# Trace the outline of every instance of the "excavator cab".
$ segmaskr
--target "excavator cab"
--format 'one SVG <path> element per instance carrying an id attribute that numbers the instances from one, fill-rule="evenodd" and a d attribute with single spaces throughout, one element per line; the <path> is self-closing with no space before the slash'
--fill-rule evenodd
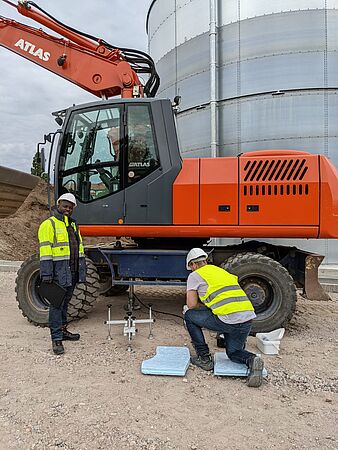
<path id="1" fill-rule="evenodd" d="M 181 169 L 182 164 L 179 152 L 172 108 L 169 100 L 146 99 L 132 100 L 119 99 L 97 102 L 70 108 L 66 114 L 62 136 L 57 150 L 55 178 L 56 196 L 69 191 L 76 196 L 79 205 L 74 214 L 80 224 L 172 224 L 172 190 L 173 182 Z"/>

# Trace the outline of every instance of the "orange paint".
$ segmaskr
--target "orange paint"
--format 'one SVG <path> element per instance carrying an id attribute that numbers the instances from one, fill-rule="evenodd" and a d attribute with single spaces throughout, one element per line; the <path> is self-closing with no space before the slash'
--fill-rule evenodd
<path id="1" fill-rule="evenodd" d="M 209 226 L 202 226 L 168 225 L 161 226 L 147 225 L 122 225 L 80 225 L 82 235 L 87 236 L 116 236 L 139 237 L 152 237 L 191 238 L 227 237 L 250 238 L 264 237 L 269 238 L 316 238 L 318 234 L 318 227 L 312 226 L 253 226 L 227 226 L 223 225 Z"/>
<path id="2" fill-rule="evenodd" d="M 238 224 L 238 157 L 227 157 L 225 158 L 206 158 L 200 160 L 200 225 L 233 225 Z"/>
<path id="3" fill-rule="evenodd" d="M 195 225 L 199 224 L 199 159 L 192 158 L 183 160 L 182 168 L 173 185 L 173 224 Z"/>

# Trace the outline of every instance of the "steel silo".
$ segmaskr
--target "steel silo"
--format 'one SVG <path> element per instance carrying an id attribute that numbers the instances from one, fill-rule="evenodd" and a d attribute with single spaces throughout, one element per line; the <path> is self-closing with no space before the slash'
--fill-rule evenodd
<path id="1" fill-rule="evenodd" d="M 161 84 L 158 95 L 173 99 L 176 94 L 182 98 L 177 118 L 182 157 L 225 156 L 260 149 L 293 149 L 325 154 L 338 166 L 338 86 L 338 0 L 153 0 L 150 5 L 147 20 L 148 46 L 161 78 Z M 326 255 L 325 263 L 338 263 L 338 247 L 336 242 L 293 240 L 290 244 Z"/>

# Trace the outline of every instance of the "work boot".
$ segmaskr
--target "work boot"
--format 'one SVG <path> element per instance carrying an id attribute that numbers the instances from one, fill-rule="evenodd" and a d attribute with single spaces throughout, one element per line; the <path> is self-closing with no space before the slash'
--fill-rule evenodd
<path id="1" fill-rule="evenodd" d="M 62 340 L 77 341 L 80 339 L 80 334 L 76 333 L 72 333 L 69 331 L 68 331 L 66 326 L 63 326 L 62 329 Z"/>
<path id="2" fill-rule="evenodd" d="M 52 349 L 55 355 L 60 355 L 64 353 L 64 348 L 61 340 L 53 340 L 52 343 Z"/>
<path id="3" fill-rule="evenodd" d="M 249 370 L 247 380 L 246 382 L 249 387 L 257 387 L 261 386 L 263 378 L 263 374 L 264 362 L 259 356 L 253 355 L 250 359 L 248 363 L 248 368 Z"/>
<path id="4" fill-rule="evenodd" d="M 210 353 L 209 354 L 203 355 L 199 355 L 191 357 L 190 360 L 191 364 L 195 365 L 206 371 L 212 371 L 214 366 L 213 359 Z"/>

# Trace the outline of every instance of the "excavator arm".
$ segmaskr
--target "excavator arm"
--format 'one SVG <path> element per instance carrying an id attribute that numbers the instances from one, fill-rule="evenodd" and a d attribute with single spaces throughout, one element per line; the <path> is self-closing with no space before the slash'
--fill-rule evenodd
<path id="1" fill-rule="evenodd" d="M 0 16 L 0 45 L 60 76 L 75 84 L 98 97 L 107 98 L 119 95 L 124 98 L 140 97 L 145 96 L 152 97 L 156 94 L 159 84 L 159 79 L 150 56 L 137 50 L 115 48 L 103 40 L 78 31 L 61 23 L 43 10 L 32 1 L 19 1 L 17 5 L 8 0 L 1 0 L 9 5 L 16 8 L 19 13 L 39 23 L 63 37 L 54 37 L 39 29 L 34 28 L 7 18 Z M 144 73 L 150 76 L 144 87 L 137 74 Z"/>

